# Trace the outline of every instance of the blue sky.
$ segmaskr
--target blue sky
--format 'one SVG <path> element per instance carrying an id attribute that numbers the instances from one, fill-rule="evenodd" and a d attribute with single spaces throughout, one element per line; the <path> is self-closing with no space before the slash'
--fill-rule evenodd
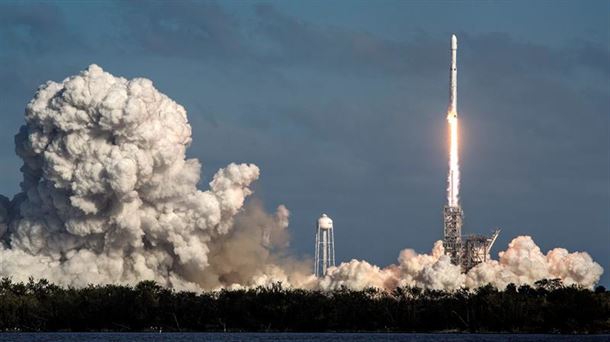
<path id="1" fill-rule="evenodd" d="M 454 32 L 459 36 L 459 109 L 461 117 L 462 201 L 466 217 L 464 232 L 487 233 L 495 226 L 503 229 L 494 249 L 494 255 L 516 235 L 531 234 L 544 251 L 557 246 L 590 253 L 607 271 L 601 282 L 610 286 L 610 3 L 606 1 L 302 1 L 153 2 L 4 2 L 0 6 L 0 103 L 2 122 L 0 129 L 0 193 L 10 197 L 19 190 L 21 161 L 14 154 L 13 137 L 23 121 L 23 110 L 39 85 L 49 79 L 58 81 L 95 63 L 117 76 L 151 78 L 159 89 L 186 107 L 193 130 L 193 143 L 188 154 L 204 162 L 203 188 L 215 170 L 233 161 L 257 163 L 263 172 L 255 191 L 270 210 L 283 202 L 291 211 L 292 248 L 297 255 L 313 254 L 313 222 L 322 211 L 335 219 L 337 260 L 365 259 L 382 266 L 394 262 L 400 250 L 407 247 L 426 252 L 442 234 L 441 209 L 445 201 L 446 157 L 446 121 L 449 35 Z"/>

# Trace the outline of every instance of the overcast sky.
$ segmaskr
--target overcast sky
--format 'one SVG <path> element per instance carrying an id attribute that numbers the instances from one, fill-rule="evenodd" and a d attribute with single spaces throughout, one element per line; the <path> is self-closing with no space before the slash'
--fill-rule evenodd
<path id="1" fill-rule="evenodd" d="M 502 249 L 517 235 L 530 234 L 544 251 L 559 246 L 575 251 L 588 251 L 606 270 L 601 283 L 610 286 L 610 1 L 475 1 L 284 1 L 272 2 L 240 1 L 222 2 L 1 2 L 0 7 L 0 193 L 10 197 L 19 189 L 21 161 L 15 156 L 13 138 L 23 121 L 24 108 L 40 84 L 48 80 L 59 81 L 95 63 L 116 76 L 152 78 L 157 88 L 187 108 L 194 138 L 188 156 L 201 159 L 204 169 L 203 189 L 216 169 L 232 162 L 254 162 L 263 172 L 254 190 L 270 210 L 283 203 L 291 210 L 292 249 L 299 255 L 313 255 L 315 218 L 324 211 L 335 220 L 337 260 L 364 259 L 383 266 L 395 261 L 399 251 L 407 246 L 425 253 L 442 235 L 441 210 L 446 201 L 447 144 L 445 115 L 448 98 L 449 36 L 454 32 L 458 35 L 459 108 L 461 129 L 462 205 L 465 212 L 464 233 L 488 233 L 495 227 L 503 228 L 492 254 Z"/>

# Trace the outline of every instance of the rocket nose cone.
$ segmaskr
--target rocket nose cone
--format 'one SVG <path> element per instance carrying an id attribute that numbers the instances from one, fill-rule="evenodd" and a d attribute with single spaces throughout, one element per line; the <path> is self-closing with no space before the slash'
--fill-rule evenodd
<path id="1" fill-rule="evenodd" d="M 452 34 L 451 39 L 451 49 L 457 49 L 457 38 L 455 34 Z"/>

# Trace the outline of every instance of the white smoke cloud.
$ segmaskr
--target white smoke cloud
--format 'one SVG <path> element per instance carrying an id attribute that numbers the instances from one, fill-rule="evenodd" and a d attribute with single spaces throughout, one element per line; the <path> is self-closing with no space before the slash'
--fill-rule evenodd
<path id="1" fill-rule="evenodd" d="M 27 106 L 24 125 L 15 139 L 17 154 L 24 160 L 22 190 L 10 204 L 7 200 L 0 201 L 0 235 L 6 243 L 1 248 L 1 275 L 23 280 L 31 276 L 42 277 L 61 284 L 81 286 L 91 283 L 134 283 L 147 278 L 168 286 L 190 288 L 229 285 L 233 276 L 238 284 L 248 284 L 270 256 L 263 255 L 241 269 L 234 265 L 230 251 L 219 252 L 219 245 L 243 251 L 245 238 L 226 241 L 247 196 L 251 194 L 249 185 L 260 176 L 258 167 L 251 164 L 231 164 L 215 173 L 208 191 L 197 190 L 201 167 L 198 159 L 185 159 L 185 151 L 191 141 L 191 130 L 184 108 L 154 88 L 150 80 L 139 78 L 128 80 L 113 76 L 94 64 L 86 70 L 59 83 L 49 82 L 41 86 L 33 100 Z M 281 206 L 273 219 L 259 212 L 257 217 L 274 230 L 268 237 L 274 239 L 287 224 L 288 211 Z M 266 248 L 250 246 L 252 253 L 262 253 Z M 245 268 L 252 274 L 243 274 Z"/>
<path id="2" fill-rule="evenodd" d="M 15 138 L 17 154 L 23 159 L 21 191 L 11 201 L 0 195 L 0 274 L 22 282 L 29 277 L 44 278 L 61 285 L 84 286 L 90 283 L 136 283 L 143 280 L 154 280 L 165 286 L 190 290 L 247 287 L 280 282 L 288 286 L 325 289 L 374 287 L 392 289 L 399 285 L 448 290 L 492 284 L 501 288 L 509 283 L 530 284 L 544 278 L 561 278 L 565 283 L 593 287 L 604 270 L 586 253 L 573 253 L 557 248 L 544 255 L 530 237 L 516 237 L 498 259 L 481 264 L 464 274 L 445 256 L 441 241 L 435 244 L 430 254 L 418 254 L 409 248 L 401 252 L 396 265 L 380 268 L 365 261 L 354 260 L 331 268 L 326 276 L 317 280 L 311 273 L 311 262 L 294 259 L 287 253 L 289 210 L 280 205 L 274 214 L 267 214 L 257 200 L 244 205 L 245 200 L 252 192 L 248 186 L 259 177 L 259 168 L 252 164 L 231 164 L 215 173 L 207 191 L 197 190 L 201 166 L 197 159 L 185 159 L 185 152 L 191 141 L 191 130 L 184 108 L 154 88 L 150 80 L 139 78 L 129 80 L 113 76 L 94 64 L 86 70 L 59 83 L 51 82 L 42 85 L 26 109 L 25 124 Z"/>
<path id="3" fill-rule="evenodd" d="M 526 284 L 532 285 L 538 280 L 560 278 L 566 286 L 576 284 L 590 289 L 599 281 L 604 269 L 585 252 L 569 253 L 566 249 L 558 248 L 549 251 L 545 256 L 530 236 L 519 236 L 512 240 L 505 251 L 499 253 L 499 261 L 492 260 L 479 264 L 465 274 L 461 272 L 459 266 L 451 264 L 449 257 L 445 255 L 441 240 L 435 243 L 431 254 L 418 254 L 410 249 L 403 250 L 399 255 L 398 264 L 381 269 L 364 261 L 353 260 L 330 269 L 329 274 L 320 280 L 319 286 L 324 289 L 335 289 L 343 286 L 359 289 L 369 287 L 378 287 L 390 290 L 398 286 L 406 286 L 451 291 L 462 288 L 475 288 L 489 284 L 501 289 L 511 283 L 519 285 Z"/>
<path id="4" fill-rule="evenodd" d="M 581 252 L 570 253 L 562 248 L 556 248 L 550 251 L 545 256 L 530 236 L 519 236 L 511 241 L 506 251 L 500 252 L 498 261 L 491 261 L 477 265 L 467 275 L 466 286 L 471 287 L 480 286 L 489 283 L 499 288 L 503 288 L 510 283 L 519 284 L 531 284 L 541 279 L 552 279 L 559 278 L 567 285 L 580 285 L 591 289 L 599 280 L 603 272 L 603 268 L 590 257 L 587 253 Z"/>

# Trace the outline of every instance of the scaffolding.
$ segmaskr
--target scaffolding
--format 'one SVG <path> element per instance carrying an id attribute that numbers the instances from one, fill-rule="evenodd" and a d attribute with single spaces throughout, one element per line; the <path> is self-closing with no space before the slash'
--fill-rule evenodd
<path id="1" fill-rule="evenodd" d="M 460 206 L 450 206 L 446 205 L 443 212 L 444 222 L 444 238 L 443 243 L 446 254 L 450 256 L 451 262 L 456 265 L 461 265 L 462 249 L 462 243 L 461 230 L 463 222 L 463 212 Z"/>
<path id="2" fill-rule="evenodd" d="M 491 236 L 475 235 L 462 236 L 462 228 L 464 216 L 461 206 L 452 206 L 446 205 L 443 210 L 444 232 L 444 236 L 443 245 L 445 250 L 445 254 L 449 256 L 452 263 L 460 266 L 463 272 L 467 272 L 472 268 L 478 264 L 490 260 L 490 251 L 501 229 L 496 229 Z"/>
<path id="3" fill-rule="evenodd" d="M 470 235 L 465 238 L 461 264 L 463 272 L 467 272 L 475 266 L 483 262 L 490 260 L 490 251 L 501 229 L 496 229 L 491 236 L 477 235 Z"/>

